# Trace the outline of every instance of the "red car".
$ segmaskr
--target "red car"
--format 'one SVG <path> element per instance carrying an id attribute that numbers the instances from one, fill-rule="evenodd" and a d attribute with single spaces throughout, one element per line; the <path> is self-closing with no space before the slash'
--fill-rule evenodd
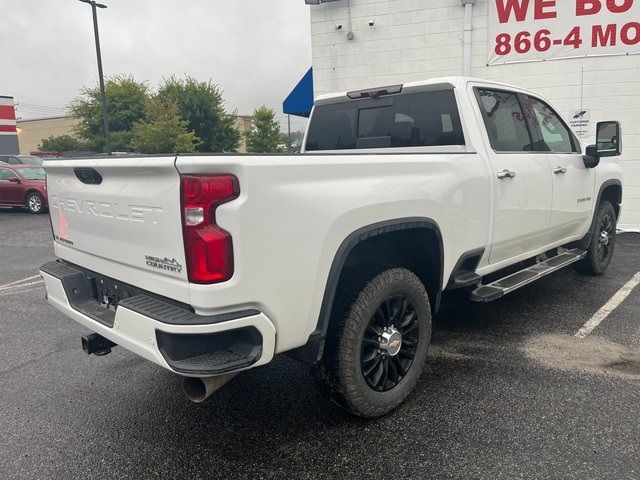
<path id="1" fill-rule="evenodd" d="M 45 171 L 42 167 L 26 165 L 10 165 L 0 163 L 0 206 L 26 207 L 33 214 L 42 213 L 48 205 L 46 183 L 46 176 Z"/>

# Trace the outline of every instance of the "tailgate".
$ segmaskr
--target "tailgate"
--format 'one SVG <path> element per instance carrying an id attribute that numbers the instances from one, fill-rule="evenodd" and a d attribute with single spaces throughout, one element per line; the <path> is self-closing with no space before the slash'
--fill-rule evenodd
<path id="1" fill-rule="evenodd" d="M 188 286 L 180 206 L 180 178 L 175 166 L 175 157 L 145 158 L 102 158 L 87 160 L 52 161 L 46 163 L 48 196 L 56 252 L 59 257 L 86 268 L 130 283 L 184 301 L 188 301 Z"/>

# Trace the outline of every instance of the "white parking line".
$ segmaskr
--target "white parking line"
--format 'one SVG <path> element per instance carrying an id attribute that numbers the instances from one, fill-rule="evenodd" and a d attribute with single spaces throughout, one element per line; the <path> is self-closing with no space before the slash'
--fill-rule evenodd
<path id="1" fill-rule="evenodd" d="M 23 283 L 9 286 L 1 287 L 0 288 L 0 292 L 5 292 L 7 291 L 19 289 L 23 287 L 44 283 L 44 280 L 34 281 L 36 282 Z"/>
<path id="2" fill-rule="evenodd" d="M 14 295 L 40 290 L 44 288 L 44 285 L 41 285 L 41 286 L 30 288 L 24 290 L 0 291 L 0 297 Z"/>
<path id="3" fill-rule="evenodd" d="M 9 287 L 25 282 L 32 280 L 34 280 L 40 277 L 40 275 L 34 275 L 34 276 L 26 278 L 12 282 L 2 285 L 0 285 L 0 290 L 4 289 L 5 287 Z"/>
<path id="4" fill-rule="evenodd" d="M 580 339 L 583 339 L 599 326 L 601 322 L 605 319 L 630 295 L 633 290 L 640 282 L 640 271 L 634 277 L 615 293 L 607 303 L 577 332 L 575 336 Z"/>

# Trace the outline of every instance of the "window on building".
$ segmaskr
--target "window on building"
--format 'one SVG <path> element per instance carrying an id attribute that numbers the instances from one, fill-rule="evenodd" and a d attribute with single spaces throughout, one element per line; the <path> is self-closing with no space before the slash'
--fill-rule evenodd
<path id="1" fill-rule="evenodd" d="M 308 151 L 433 146 L 464 145 L 465 141 L 459 114 L 453 90 L 441 91 L 383 97 L 375 100 L 370 99 L 317 106 L 310 125 L 306 149 Z"/>
<path id="2" fill-rule="evenodd" d="M 577 152 L 576 148 L 578 144 L 570 130 L 552 108 L 538 99 L 531 97 L 524 97 L 523 103 L 533 138 L 533 149 L 536 151 L 546 151 L 558 153 L 568 153 Z"/>
<path id="3" fill-rule="evenodd" d="M 489 138 L 493 149 L 498 152 L 527 152 L 532 151 L 531 140 L 522 109 L 515 93 L 483 89 L 477 89 L 477 96 L 482 113 Z"/>

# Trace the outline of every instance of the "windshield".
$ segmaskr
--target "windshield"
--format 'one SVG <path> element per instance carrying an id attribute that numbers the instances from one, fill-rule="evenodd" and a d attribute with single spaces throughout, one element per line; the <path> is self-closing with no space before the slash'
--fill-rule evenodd
<path id="1" fill-rule="evenodd" d="M 334 104 L 320 105 L 316 107 L 310 124 L 306 147 L 306 151 L 432 146 L 465 145 L 465 141 L 453 90 L 446 90 L 393 96 L 355 101 L 347 101 Z"/>
<path id="2" fill-rule="evenodd" d="M 18 156 L 19 160 L 24 164 L 41 166 L 43 164 L 43 160 L 41 157 L 33 156 Z"/>
<path id="3" fill-rule="evenodd" d="M 44 168 L 18 168 L 17 171 L 21 176 L 27 180 L 46 180 L 46 175 Z"/>

